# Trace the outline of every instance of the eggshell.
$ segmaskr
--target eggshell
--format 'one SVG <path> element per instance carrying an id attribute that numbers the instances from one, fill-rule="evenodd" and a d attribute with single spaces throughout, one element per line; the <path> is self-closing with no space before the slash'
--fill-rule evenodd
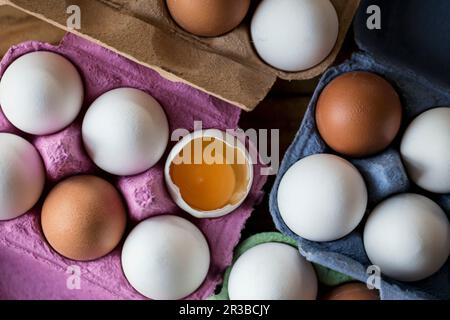
<path id="1" fill-rule="evenodd" d="M 230 275 L 228 285 L 229 296 L 231 300 L 314 300 L 316 297 L 318 284 L 316 275 L 311 263 L 301 256 L 297 249 L 285 244 L 279 243 L 264 243 L 256 246 L 250 249 L 240 256 L 233 266 Z"/>
<path id="2" fill-rule="evenodd" d="M 324 300 L 359 300 L 366 301 L 375 300 L 379 300 L 379 294 L 378 290 L 374 289 L 372 290 L 368 288 L 366 284 L 360 283 L 348 283 L 350 284 L 345 284 L 337 287 L 333 289 L 324 296 Z"/>
<path id="3" fill-rule="evenodd" d="M 167 6 L 170 13 L 174 20 L 185 30 L 196 35 L 201 36 L 213 37 L 222 35 L 237 27 L 245 17 L 248 11 L 250 4 L 250 0 L 191 0 L 187 1 L 183 0 L 167 0 Z"/>
<path id="4" fill-rule="evenodd" d="M 195 291 L 203 282 L 207 275 L 210 263 L 210 255 L 207 241 L 199 229 L 190 222 L 180 217 L 169 215 L 165 215 L 147 219 L 136 226 L 129 235 L 124 244 L 122 252 L 122 265 L 124 273 L 129 282 L 138 292 L 151 299 L 164 300 L 172 300 L 184 298 Z"/>
<path id="5" fill-rule="evenodd" d="M 167 188 L 174 202 L 182 209 L 197 218 L 216 218 L 221 217 L 230 213 L 237 209 L 244 201 L 250 192 L 253 182 L 253 165 L 249 154 L 244 144 L 242 143 L 235 137 L 226 132 L 215 129 L 209 129 L 207 130 L 199 130 L 185 136 L 175 145 L 169 154 L 166 161 L 164 174 Z M 243 189 L 236 193 L 235 197 L 237 200 L 220 209 L 208 211 L 202 211 L 191 207 L 183 198 L 178 187 L 172 180 L 170 173 L 170 167 L 173 161 L 186 145 L 196 139 L 202 138 L 203 137 L 215 138 L 233 147 L 237 148 L 241 156 L 243 156 L 247 165 L 245 175 L 235 173 L 239 180 L 245 180 Z"/>
<path id="6" fill-rule="evenodd" d="M 282 219 L 291 230 L 298 235 L 308 240 L 321 242 L 326 241 L 334 241 L 347 235 L 355 229 L 363 218 L 367 204 L 367 190 L 363 178 L 354 166 L 347 161 L 337 156 L 326 154 L 317 154 L 305 158 L 299 161 L 290 168 L 282 178 L 278 191 L 278 206 Z"/>
<path id="7" fill-rule="evenodd" d="M 169 136 L 169 128 L 167 118 L 161 106 L 153 97 L 142 91 L 131 88 L 120 88 L 108 92 L 97 98 L 88 110 L 83 121 L 82 130 L 83 142 L 90 157 L 98 167 L 112 174 L 123 176 L 134 175 L 145 171 L 155 165 L 163 155 L 167 145 Z"/>
<path id="8" fill-rule="evenodd" d="M 44 166 L 41 158 L 36 149 L 26 140 L 16 135 L 5 133 L 0 133 L 0 220 L 7 220 L 16 218 L 25 213 L 33 207 L 39 199 L 43 190 L 45 182 L 45 175 Z"/>
<path id="9" fill-rule="evenodd" d="M 16 60 L 8 67 L 0 81 L 0 103 L 3 113 L 14 126 L 27 133 L 37 135 L 46 135 L 59 131 L 73 122 L 79 113 L 83 102 L 83 83 L 77 70 L 67 59 L 57 54 L 49 52 L 32 52 L 24 55 Z"/>
<path id="10" fill-rule="evenodd" d="M 402 106 L 399 96 L 389 82 L 375 74 L 367 72 L 350 72 L 337 77 L 327 85 L 319 97 L 316 108 L 316 122 L 320 135 L 331 148 L 344 155 L 354 157 L 362 157 L 372 155 L 385 149 L 395 138 L 400 128 L 402 115 Z"/>
<path id="11" fill-rule="evenodd" d="M 251 37 L 256 50 L 261 58 L 270 65 L 278 69 L 293 72 L 305 70 L 314 67 L 325 59 L 334 47 L 338 36 L 339 22 L 335 8 L 329 0 L 262 0 L 255 12 L 251 24 Z"/>
<path id="12" fill-rule="evenodd" d="M 47 197 L 44 203 L 41 216 L 41 222 L 44 235 L 53 249 L 63 256 L 70 259 L 84 261 L 97 259 L 107 254 L 115 248 L 121 239 L 126 225 L 126 213 L 124 204 L 118 191 L 108 182 L 95 176 L 76 176 L 63 181 L 56 185 Z"/>
<path id="13" fill-rule="evenodd" d="M 420 115 L 410 124 L 403 137 L 401 144 L 401 155 L 410 178 L 419 186 L 428 191 L 436 193 L 450 193 L 450 108 L 444 107 L 430 110 Z"/>
<path id="14" fill-rule="evenodd" d="M 450 253 L 450 225 L 448 219 L 442 209 L 435 203 L 422 195 L 412 194 L 402 194 L 390 198 L 379 204 L 369 216 L 364 231 L 364 244 L 366 252 L 371 262 L 380 267 L 383 274 L 397 280 L 404 281 L 417 281 L 427 278 L 439 270 L 445 263 Z"/>

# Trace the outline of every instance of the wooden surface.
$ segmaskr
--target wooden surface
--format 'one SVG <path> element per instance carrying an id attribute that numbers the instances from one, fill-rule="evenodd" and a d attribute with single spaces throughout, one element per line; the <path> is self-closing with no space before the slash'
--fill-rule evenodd
<path id="1" fill-rule="evenodd" d="M 0 6 L 0 56 L 3 56 L 10 46 L 22 42 L 30 40 L 47 41 L 45 42 L 56 43 L 61 39 L 65 32 L 59 29 L 58 29 L 35 18 L 33 18 L 14 9 L 8 6 Z"/>
<path id="2" fill-rule="evenodd" d="M 253 128 L 258 129 L 280 129 L 280 160 L 293 139 L 297 131 L 311 96 L 319 78 L 307 81 L 278 81 L 266 99 L 252 113 L 243 113 L 240 124 L 243 129 Z M 7 6 L 0 6 L 0 58 L 13 45 L 29 40 L 35 40 L 56 43 L 63 37 L 64 32 L 50 25 Z M 271 189 L 274 177 L 270 177 L 265 189 L 266 195 L 262 203 L 257 206 L 253 215 L 248 222 L 243 237 L 259 232 L 275 230 L 268 208 L 268 194 Z M 337 61 L 337 63 L 345 59 L 354 48 L 351 32 Z"/>

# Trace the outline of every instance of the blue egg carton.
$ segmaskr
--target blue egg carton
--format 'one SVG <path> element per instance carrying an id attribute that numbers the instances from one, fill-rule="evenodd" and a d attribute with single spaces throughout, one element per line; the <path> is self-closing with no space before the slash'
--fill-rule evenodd
<path id="1" fill-rule="evenodd" d="M 287 170 L 300 159 L 314 154 L 325 153 L 337 154 L 327 146 L 318 133 L 315 121 L 315 109 L 318 98 L 325 86 L 336 77 L 349 71 L 368 71 L 381 75 L 393 85 L 401 98 L 403 107 L 402 128 L 396 139 L 387 150 L 372 157 L 359 159 L 347 159 L 360 171 L 367 185 L 369 200 L 366 216 L 379 202 L 395 194 L 406 192 L 411 192 L 423 194 L 438 203 L 448 216 L 450 216 L 450 195 L 431 194 L 420 189 L 409 179 L 399 153 L 400 140 L 407 126 L 418 115 L 434 107 L 450 106 L 450 20 L 447 16 L 450 12 L 450 2 L 446 0 L 437 0 L 430 2 L 419 0 L 363 0 L 355 21 L 355 34 L 358 45 L 362 51 L 354 54 L 351 59 L 336 67 L 329 69 L 322 77 L 311 100 L 300 128 L 282 163 L 270 196 L 270 210 L 277 228 L 284 234 L 296 240 L 301 254 L 311 261 L 363 282 L 370 281 L 371 274 L 368 269 L 371 264 L 364 250 L 362 235 L 365 220 L 349 235 L 337 241 L 320 243 L 306 240 L 293 233 L 286 225 L 280 215 L 277 202 L 277 195 L 280 182 Z M 425 280 L 414 282 L 401 282 L 382 275 L 380 290 L 382 299 L 450 299 L 450 260 L 439 271 Z M 366 25 L 367 8 L 372 5 L 377 5 L 381 10 L 381 30 L 369 30 Z"/>

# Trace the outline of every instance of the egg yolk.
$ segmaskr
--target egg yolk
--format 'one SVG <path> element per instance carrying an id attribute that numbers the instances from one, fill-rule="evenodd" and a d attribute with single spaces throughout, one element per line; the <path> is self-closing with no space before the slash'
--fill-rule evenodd
<path id="1" fill-rule="evenodd" d="M 235 173 L 232 165 L 225 163 L 215 163 L 211 164 L 203 162 L 199 164 L 191 163 L 172 164 L 170 168 L 170 174 L 173 182 L 177 185 L 184 200 L 188 205 L 195 209 L 205 211 L 210 211 L 222 208 L 229 203 L 235 191 L 236 183 Z"/>

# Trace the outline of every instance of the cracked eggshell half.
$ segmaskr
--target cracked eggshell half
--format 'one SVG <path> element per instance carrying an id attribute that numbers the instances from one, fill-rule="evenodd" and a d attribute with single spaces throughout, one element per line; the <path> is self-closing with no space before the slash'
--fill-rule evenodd
<path id="1" fill-rule="evenodd" d="M 229 133 L 216 129 L 210 129 L 206 130 L 199 130 L 191 133 L 182 138 L 173 148 L 168 156 L 165 166 L 164 174 L 167 188 L 174 202 L 182 209 L 197 218 L 216 218 L 224 216 L 237 209 L 244 201 L 250 192 L 253 181 L 253 163 L 249 153 L 244 144 L 236 137 Z M 210 141 L 223 144 L 224 150 L 233 152 L 234 158 L 238 162 L 231 162 L 230 166 L 234 179 L 233 183 L 234 187 L 229 194 L 225 195 L 224 187 L 225 183 L 219 183 L 223 177 L 216 178 L 214 175 L 216 172 L 211 173 L 207 176 L 200 172 L 200 177 L 191 172 L 191 179 L 195 179 L 197 184 L 198 189 L 207 191 L 199 196 L 199 201 L 208 201 L 208 197 L 215 198 L 220 197 L 227 200 L 223 204 L 216 208 L 210 208 L 206 209 L 192 204 L 187 198 L 187 196 L 182 187 L 174 181 L 172 168 L 179 157 L 186 151 L 189 146 L 195 150 L 195 141 Z M 213 187 L 207 188 L 196 179 L 210 180 L 205 183 Z M 200 193 L 191 190 L 191 195 Z"/>

